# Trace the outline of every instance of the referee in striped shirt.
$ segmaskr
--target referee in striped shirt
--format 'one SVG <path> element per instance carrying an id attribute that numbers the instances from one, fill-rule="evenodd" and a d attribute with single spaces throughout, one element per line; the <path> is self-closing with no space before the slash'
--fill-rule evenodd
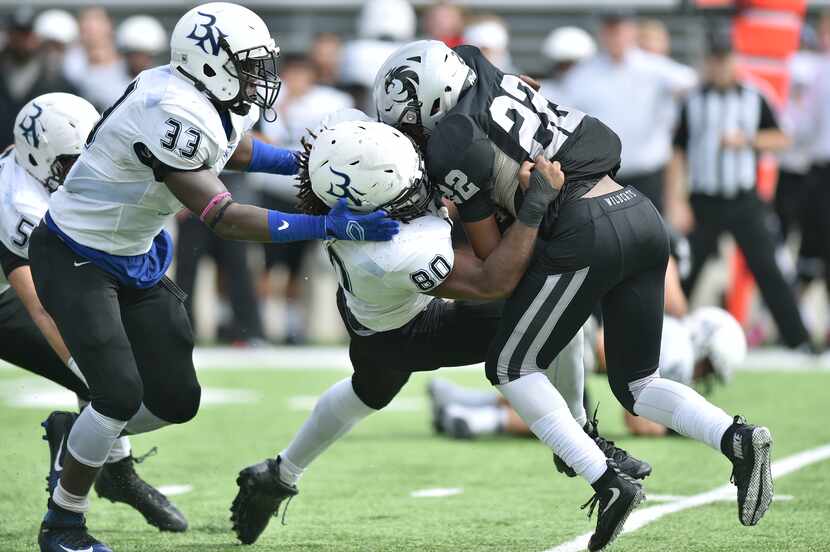
<path id="1" fill-rule="evenodd" d="M 776 241 L 770 222 L 771 210 L 759 198 L 756 190 L 757 152 L 785 149 L 789 144 L 789 139 L 780 129 L 770 105 L 758 91 L 738 79 L 731 43 L 725 36 L 718 35 L 712 39 L 706 65 L 707 79 L 703 86 L 690 94 L 683 104 L 674 142 L 678 157 L 687 161 L 687 180 L 695 226 L 689 237 L 692 256 L 692 267 L 684 286 L 687 294 L 691 293 L 701 269 L 709 257 L 717 252 L 719 238 L 725 231 L 731 234 L 744 254 L 762 295 L 775 320 L 784 341 L 789 347 L 810 349 L 809 339 L 792 291 L 776 262 L 775 255 Z"/>

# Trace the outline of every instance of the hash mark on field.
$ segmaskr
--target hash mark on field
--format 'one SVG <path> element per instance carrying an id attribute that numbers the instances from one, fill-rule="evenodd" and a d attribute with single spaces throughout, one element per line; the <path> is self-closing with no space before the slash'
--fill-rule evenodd
<path id="1" fill-rule="evenodd" d="M 174 496 L 182 495 L 190 492 L 193 490 L 193 486 L 188 484 L 173 484 L 169 485 L 164 485 L 157 488 L 163 494 L 169 497 Z"/>
<path id="2" fill-rule="evenodd" d="M 731 484 L 727 484 L 703 493 L 687 497 L 671 502 L 634 511 L 628 519 L 622 533 L 631 533 L 669 514 L 712 503 L 725 500 L 736 500 L 736 488 Z M 774 462 L 772 466 L 772 474 L 774 479 L 778 478 L 799 470 L 807 466 L 830 458 L 830 443 L 822 446 L 804 451 Z M 577 552 L 586 549 L 592 532 L 581 535 L 572 540 L 545 551 L 546 552 Z"/>
<path id="3" fill-rule="evenodd" d="M 414 491 L 410 493 L 410 496 L 414 498 L 439 498 L 457 495 L 463 493 L 463 488 L 433 488 L 431 489 L 426 489 Z"/>

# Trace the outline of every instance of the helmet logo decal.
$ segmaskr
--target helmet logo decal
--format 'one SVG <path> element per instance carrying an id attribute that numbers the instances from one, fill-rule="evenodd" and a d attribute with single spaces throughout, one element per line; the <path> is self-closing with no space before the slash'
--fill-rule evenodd
<path id="1" fill-rule="evenodd" d="M 327 193 L 334 197 L 339 199 L 344 198 L 351 202 L 353 206 L 358 207 L 362 206 L 363 202 L 353 194 L 353 192 L 362 196 L 366 194 L 350 189 L 351 178 L 348 174 L 339 172 L 330 167 L 330 171 L 335 175 L 343 179 L 343 182 L 336 184 L 332 182 Z"/>
<path id="2" fill-rule="evenodd" d="M 32 105 L 37 111 L 33 114 L 28 114 L 18 126 L 22 131 L 23 137 L 26 139 L 27 143 L 36 149 L 39 147 L 39 137 L 37 133 L 36 124 L 37 119 L 41 116 L 43 109 L 38 104 L 34 103 Z"/>
<path id="3" fill-rule="evenodd" d="M 403 65 L 392 69 L 385 77 L 384 86 L 385 93 L 390 96 L 391 100 L 395 103 L 411 104 L 418 101 L 417 89 L 419 82 L 419 75 L 407 65 Z M 390 106 L 386 111 L 392 110 Z"/>
<path id="4" fill-rule="evenodd" d="M 208 22 L 194 25 L 193 31 L 186 37 L 194 40 L 197 46 L 201 48 L 205 53 L 215 56 L 219 54 L 220 48 L 220 40 L 228 36 L 215 26 L 216 16 L 208 13 L 198 12 L 196 14 L 206 17 Z M 203 34 L 197 36 L 197 31 L 200 27 L 203 28 Z"/>

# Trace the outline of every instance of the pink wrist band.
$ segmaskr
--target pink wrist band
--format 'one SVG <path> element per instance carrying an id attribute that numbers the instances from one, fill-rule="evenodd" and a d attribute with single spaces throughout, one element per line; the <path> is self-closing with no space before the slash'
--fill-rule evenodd
<path id="1" fill-rule="evenodd" d="M 216 194 L 206 206 L 201 213 L 200 218 L 201 221 L 204 222 L 207 215 L 216 205 L 220 201 L 228 197 L 231 197 L 231 193 L 227 191 Z"/>

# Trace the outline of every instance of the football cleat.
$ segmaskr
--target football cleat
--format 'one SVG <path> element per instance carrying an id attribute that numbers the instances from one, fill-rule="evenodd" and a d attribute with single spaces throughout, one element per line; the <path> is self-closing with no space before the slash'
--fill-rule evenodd
<path id="1" fill-rule="evenodd" d="M 772 442 L 772 437 L 768 428 L 747 424 L 744 418 L 735 416 L 733 425 L 729 428 L 723 438 L 722 449 L 733 464 L 731 480 L 737 487 L 738 516 L 741 523 L 746 526 L 756 525 L 767 511 L 773 499 L 773 482 L 770 462 Z"/>
<path id="2" fill-rule="evenodd" d="M 652 467 L 648 463 L 630 455 L 626 450 L 616 446 L 614 441 L 606 439 L 599 434 L 598 429 L 597 411 L 595 410 L 593 418 L 586 423 L 583 429 L 594 441 L 607 458 L 613 461 L 619 472 L 623 473 L 635 479 L 644 479 L 652 473 Z M 577 475 L 573 469 L 564 462 L 561 458 L 553 454 L 554 463 L 558 471 L 570 477 L 574 477 Z"/>
<path id="3" fill-rule="evenodd" d="M 134 466 L 139 460 L 129 456 L 116 462 L 105 464 L 100 470 L 94 486 L 95 490 L 99 497 L 107 499 L 114 503 L 119 502 L 125 503 L 141 513 L 147 522 L 162 531 L 183 532 L 188 528 L 188 523 L 185 517 L 169 500 L 166 496 L 139 477 L 135 470 Z"/>
<path id="4" fill-rule="evenodd" d="M 45 434 L 42 438 L 48 442 L 50 453 L 50 466 L 47 478 L 47 492 L 50 496 L 55 488 L 63 470 L 63 464 L 67 451 L 67 440 L 72 427 L 78 415 L 76 413 L 60 411 L 54 411 L 49 416 L 41 425 L 45 430 Z"/>
<path id="5" fill-rule="evenodd" d="M 38 539 L 39 548 L 41 552 L 112 552 L 111 548 L 95 538 L 88 533 L 83 515 L 50 509 L 40 528 Z M 50 508 L 54 507 L 50 500 Z"/>
<path id="6" fill-rule="evenodd" d="M 247 467 L 241 471 L 237 479 L 239 490 L 230 508 L 234 532 L 241 543 L 246 544 L 253 544 L 266 528 L 271 518 L 278 515 L 280 504 L 286 499 L 290 500 L 299 493 L 296 486 L 286 484 L 279 477 L 280 457 Z M 288 504 L 283 511 L 283 524 Z"/>
<path id="7" fill-rule="evenodd" d="M 588 517 L 591 518 L 595 509 L 598 510 L 597 522 L 595 532 L 590 538 L 588 546 L 588 551 L 599 551 L 611 544 L 621 531 L 629 515 L 646 497 L 640 483 L 623 473 L 617 472 L 607 485 L 597 491 L 581 508 L 590 507 Z M 613 461 L 609 459 L 608 464 L 610 469 L 616 470 Z"/>

